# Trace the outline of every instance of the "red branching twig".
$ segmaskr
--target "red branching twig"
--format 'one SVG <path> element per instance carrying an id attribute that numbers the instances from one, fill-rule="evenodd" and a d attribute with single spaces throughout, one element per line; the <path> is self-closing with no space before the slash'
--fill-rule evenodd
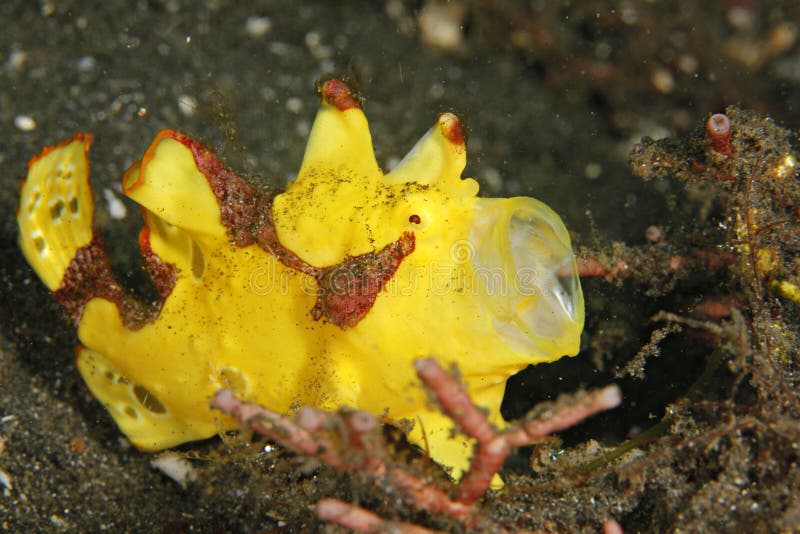
<path id="1" fill-rule="evenodd" d="M 621 526 L 615 519 L 610 519 L 604 523 L 603 528 L 603 534 L 624 534 Z"/>
<path id="2" fill-rule="evenodd" d="M 319 501 L 316 506 L 316 512 L 318 517 L 356 531 L 370 533 L 393 532 L 400 534 L 433 534 L 434 531 L 408 523 L 400 522 L 385 521 L 377 515 L 362 508 L 336 499 L 325 498 Z"/>
<path id="3" fill-rule="evenodd" d="M 289 445 L 295 451 L 306 455 L 313 456 L 319 452 L 319 446 L 310 433 L 294 423 L 288 418 L 277 413 L 264 409 L 257 405 L 249 403 L 244 403 L 235 397 L 232 391 L 227 389 L 221 389 L 214 397 L 214 406 L 224 412 L 234 416 L 241 422 L 260 434 L 280 443 Z"/>
<path id="4" fill-rule="evenodd" d="M 213 404 L 218 409 L 237 418 L 241 422 L 257 432 L 299 453 L 316 458 L 328 465 L 349 472 L 365 472 L 381 483 L 390 485 L 411 500 L 416 508 L 435 514 L 443 514 L 463 521 L 470 515 L 471 507 L 467 504 L 451 500 L 446 492 L 421 480 L 401 467 L 388 463 L 384 457 L 384 448 L 375 418 L 367 412 L 357 411 L 326 412 L 315 408 L 303 408 L 293 418 L 287 417 L 253 403 L 246 403 L 237 399 L 230 390 L 223 389 L 216 393 Z"/>
<path id="5" fill-rule="evenodd" d="M 524 446 L 550 434 L 571 427 L 592 415 L 599 412 L 614 408 L 621 403 L 621 391 L 615 384 L 601 389 L 585 393 L 574 400 L 572 404 L 568 404 L 557 409 L 553 412 L 536 418 L 526 419 L 520 424 L 508 430 L 504 435 L 512 447 Z"/>
<path id="6" fill-rule="evenodd" d="M 457 379 L 440 367 L 434 358 L 416 360 L 415 366 L 421 381 L 434 395 L 441 408 L 462 430 L 465 434 L 475 439 L 478 444 L 469 470 L 462 479 L 459 487 L 458 502 L 472 504 L 488 491 L 492 477 L 499 471 L 508 455 L 514 448 L 527 445 L 551 433 L 568 428 L 594 414 L 617 406 L 621 401 L 621 391 L 614 385 L 592 392 L 586 393 L 569 403 L 543 416 L 524 420 L 501 433 L 495 431 L 482 411 L 475 406 Z"/>
<path id="7" fill-rule="evenodd" d="M 443 412 L 453 418 L 467 435 L 474 438 L 480 443 L 489 441 L 494 437 L 495 432 L 485 415 L 472 401 L 468 394 L 461 384 L 454 376 L 443 369 L 433 357 L 414 361 L 415 369 L 419 378 L 429 391 L 433 393 Z"/>
<path id="8" fill-rule="evenodd" d="M 500 433 L 495 430 L 481 409 L 473 403 L 464 387 L 454 375 L 444 370 L 434 358 L 415 361 L 417 375 L 442 409 L 465 434 L 476 440 L 476 449 L 470 468 L 461 481 L 457 498 L 452 500 L 446 491 L 422 480 L 404 468 L 389 461 L 376 418 L 367 412 L 342 410 L 335 413 L 305 407 L 293 417 L 287 417 L 263 407 L 238 400 L 230 390 L 221 390 L 214 396 L 214 406 L 261 434 L 299 453 L 314 457 L 331 466 L 349 472 L 359 472 L 371 475 L 380 486 L 394 490 L 418 510 L 455 519 L 468 528 L 482 526 L 502 532 L 500 525 L 487 525 L 488 519 L 475 513 L 474 503 L 489 490 L 491 479 L 499 471 L 508 455 L 514 448 L 528 444 L 549 434 L 569 427 L 598 412 L 617 406 L 621 400 L 620 390 L 614 385 L 596 391 L 579 394 L 567 400 L 562 400 L 543 415 L 532 416 Z M 405 523 L 385 521 L 368 510 L 333 499 L 325 499 L 316 504 L 319 518 L 362 532 L 382 532 L 421 533 L 430 531 Z"/>
<path id="9" fill-rule="evenodd" d="M 714 248 L 693 251 L 687 254 L 670 254 L 667 249 L 662 249 L 653 246 L 639 250 L 629 247 L 622 247 L 618 254 L 606 257 L 602 254 L 585 256 L 577 258 L 578 273 L 581 278 L 603 277 L 608 281 L 642 277 L 655 272 L 666 274 L 678 272 L 711 271 L 726 268 L 736 260 L 736 256 L 729 252 Z M 586 250 L 589 255 L 593 252 Z"/>

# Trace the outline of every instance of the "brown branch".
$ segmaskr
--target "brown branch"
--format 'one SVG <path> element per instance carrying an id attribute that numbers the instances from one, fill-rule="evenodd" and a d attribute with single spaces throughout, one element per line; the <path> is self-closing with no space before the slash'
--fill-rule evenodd
<path id="1" fill-rule="evenodd" d="M 432 392 L 443 412 L 459 426 L 466 435 L 475 439 L 477 444 L 470 468 L 461 481 L 457 500 L 462 503 L 472 504 L 489 490 L 492 477 L 499 471 L 507 457 L 514 448 L 527 445 L 551 433 L 568 428 L 596 413 L 616 407 L 621 401 L 621 391 L 614 385 L 592 392 L 585 393 L 566 399 L 545 415 L 528 418 L 500 433 L 495 431 L 482 411 L 476 407 L 459 381 L 441 367 L 435 359 L 428 358 L 415 361 L 416 372 L 428 390 Z"/>
<path id="2" fill-rule="evenodd" d="M 327 498 L 319 501 L 316 506 L 316 513 L 319 518 L 359 532 L 370 533 L 419 534 L 432 534 L 437 531 L 431 530 L 408 523 L 402 522 L 385 521 L 377 515 L 362 508 L 336 499 Z"/>
<path id="3" fill-rule="evenodd" d="M 618 280 L 631 278 L 641 282 L 647 282 L 655 273 L 662 277 L 671 276 L 677 273 L 691 273 L 697 271 L 714 271 L 729 267 L 736 259 L 736 255 L 730 252 L 712 247 L 680 253 L 673 251 L 668 247 L 653 245 L 645 247 L 633 247 L 619 243 L 612 243 L 606 246 L 607 249 L 582 247 L 577 261 L 578 273 L 581 278 L 602 277 L 608 281 Z"/>
<path id="4" fill-rule="evenodd" d="M 303 408 L 292 419 L 256 404 L 243 402 L 237 399 L 230 390 L 220 390 L 215 394 L 213 406 L 230 415 L 257 432 L 296 452 L 316 458 L 330 466 L 351 473 L 361 472 L 370 475 L 378 482 L 392 487 L 410 500 L 417 509 L 436 514 L 442 514 L 464 521 L 472 511 L 469 505 L 450 499 L 446 492 L 421 480 L 404 469 L 389 463 L 384 459 L 385 449 L 375 417 L 366 412 L 358 411 L 325 412 L 314 408 Z M 338 439 L 331 439 L 331 433 Z"/>
<path id="5" fill-rule="evenodd" d="M 572 427 L 594 414 L 617 407 L 621 403 L 622 393 L 618 386 L 611 385 L 601 389 L 563 397 L 553 411 L 537 417 L 524 420 L 521 424 L 506 431 L 505 435 L 512 447 L 520 447 L 553 433 Z"/>
<path id="6" fill-rule="evenodd" d="M 473 403 L 466 390 L 454 375 L 444 370 L 434 358 L 415 361 L 418 377 L 442 409 L 466 435 L 477 440 L 476 450 L 470 468 L 460 483 L 457 499 L 451 499 L 446 491 L 420 479 L 403 467 L 389 462 L 378 423 L 373 415 L 362 411 L 327 412 L 314 408 L 303 408 L 293 417 L 287 417 L 255 404 L 240 401 L 228 390 L 221 390 L 215 395 L 213 405 L 259 433 L 299 453 L 316 458 L 328 465 L 347 472 L 368 474 L 379 486 L 403 496 L 415 509 L 455 519 L 467 528 L 483 527 L 500 532 L 504 530 L 498 525 L 491 524 L 487 518 L 475 513 L 474 503 L 489 490 L 491 479 L 497 474 L 511 450 L 530 443 L 551 433 L 570 427 L 593 414 L 617 406 L 621 400 L 621 392 L 614 386 L 562 398 L 545 412 L 540 411 L 503 432 L 496 432 L 482 410 Z M 389 522 L 362 508 L 333 499 L 324 499 L 316 505 L 319 518 L 362 532 L 399 532 L 404 533 L 431 532 L 405 523 Z"/>
<path id="7" fill-rule="evenodd" d="M 452 418 L 461 428 L 465 434 L 475 439 L 480 443 L 487 443 L 495 437 L 495 432 L 484 413 L 474 404 L 466 391 L 458 380 L 454 376 L 443 369 L 434 358 L 418 359 L 414 363 L 415 369 L 420 380 L 433 395 L 444 413 Z"/>
<path id="8" fill-rule="evenodd" d="M 239 421 L 258 433 L 282 444 L 299 453 L 311 456 L 317 455 L 319 451 L 319 444 L 310 433 L 294 423 L 291 419 L 252 403 L 244 403 L 237 399 L 230 389 L 221 389 L 214 395 L 213 406 L 223 412 L 236 417 Z"/>

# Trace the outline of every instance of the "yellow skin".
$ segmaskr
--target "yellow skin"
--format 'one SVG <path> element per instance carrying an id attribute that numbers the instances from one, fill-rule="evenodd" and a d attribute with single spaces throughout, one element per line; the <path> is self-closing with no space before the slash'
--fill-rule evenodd
<path id="1" fill-rule="evenodd" d="M 235 428 L 237 422 L 211 409 L 209 400 L 220 387 L 232 388 L 239 397 L 288 414 L 303 405 L 332 409 L 350 407 L 367 410 L 388 420 L 414 422 L 409 438 L 458 478 L 468 464 L 473 445 L 431 403 L 413 371 L 412 360 L 433 354 L 445 367 L 456 364 L 475 403 L 486 408 L 496 426 L 504 426 L 499 410 L 507 377 L 529 365 L 577 353 L 583 324 L 583 301 L 567 230 L 556 213 L 532 198 L 478 199 L 478 184 L 473 180 L 460 178 L 467 157 L 457 118 L 445 113 L 396 169 L 385 175 L 376 164 L 366 118 L 348 87 L 334 79 L 321 86 L 322 101 L 297 178 L 271 200 L 272 226 L 280 246 L 294 261 L 274 252 L 275 241 L 237 242 L 222 214 L 222 204 L 199 165 L 195 143 L 172 131 L 161 132 L 141 161 L 127 172 L 122 186 L 127 195 L 142 206 L 146 225 L 139 242 L 152 261 L 174 274 L 173 284 L 163 283 L 161 305 L 126 318 L 121 290 L 110 279 L 98 277 L 79 304 L 67 294 L 79 284 L 69 269 L 84 271 L 103 251 L 99 244 L 89 261 L 84 253 L 98 234 L 91 228 L 94 210 L 87 157 L 91 137 L 83 133 L 33 158 L 22 190 L 19 214 L 20 244 L 30 264 L 73 316 L 81 343 L 76 361 L 82 377 L 130 440 L 142 450 L 159 450 Z M 344 320 L 313 312 L 321 288 L 312 271 L 390 247 L 404 236 L 413 242 L 360 318 Z M 250 219 L 253 228 L 271 227 L 261 220 Z"/>

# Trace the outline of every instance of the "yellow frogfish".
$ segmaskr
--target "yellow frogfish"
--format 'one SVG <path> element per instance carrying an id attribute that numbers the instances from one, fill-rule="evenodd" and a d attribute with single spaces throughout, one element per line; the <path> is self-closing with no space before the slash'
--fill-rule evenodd
<path id="1" fill-rule="evenodd" d="M 318 84 L 321 102 L 299 172 L 282 192 L 267 192 L 236 175 L 207 147 L 174 130 L 160 131 L 142 158 L 123 175 L 122 192 L 142 207 L 144 225 L 138 238 L 145 266 L 160 296 L 154 303 L 135 298 L 114 278 L 95 219 L 87 153 L 93 138 L 84 133 L 44 150 L 30 161 L 17 215 L 20 245 L 27 260 L 75 323 L 81 344 L 77 349 L 77 368 L 89 388 L 136 447 L 152 451 L 211 436 L 238 427 L 234 420 L 210 408 L 211 398 L 220 388 L 231 388 L 239 397 L 287 414 L 303 406 L 364 409 L 390 422 L 413 422 L 408 438 L 458 478 L 468 465 L 473 445 L 430 401 L 414 372 L 413 360 L 433 355 L 445 367 L 456 365 L 474 403 L 485 408 L 498 428 L 505 425 L 499 411 L 507 377 L 529 365 L 577 354 L 584 321 L 584 303 L 569 235 L 557 213 L 534 198 L 481 198 L 477 181 L 461 177 L 467 154 L 460 124 L 455 115 L 445 112 L 399 164 L 385 175 L 377 164 L 360 98 L 345 82 L 333 79 Z"/>

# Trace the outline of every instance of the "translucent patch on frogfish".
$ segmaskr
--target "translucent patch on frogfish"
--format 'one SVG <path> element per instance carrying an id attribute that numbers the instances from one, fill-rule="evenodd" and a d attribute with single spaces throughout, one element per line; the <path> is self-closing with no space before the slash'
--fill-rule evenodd
<path id="1" fill-rule="evenodd" d="M 504 425 L 499 409 L 508 376 L 527 366 L 577 353 L 583 322 L 583 300 L 567 231 L 557 214 L 532 198 L 480 199 L 476 180 L 460 178 L 466 163 L 466 146 L 457 117 L 445 112 L 394 170 L 384 175 L 375 161 L 369 129 L 357 95 L 341 80 L 327 80 L 319 85 L 321 102 L 299 173 L 283 192 L 262 191 L 225 166 L 210 149 L 179 132 L 164 129 L 123 178 L 123 192 L 142 206 L 144 224 L 137 242 L 160 297 L 157 302 L 141 302 L 131 296 L 113 276 L 99 232 L 93 228 L 94 208 L 86 156 L 92 137 L 81 133 L 31 159 L 18 214 L 20 244 L 30 264 L 55 295 L 79 330 L 78 369 L 89 387 L 135 446 L 154 451 L 237 427 L 236 422 L 210 409 L 210 399 L 219 388 L 233 388 L 240 396 L 286 414 L 301 406 L 362 409 L 394 422 L 414 421 L 408 437 L 457 478 L 469 464 L 473 443 L 431 404 L 414 371 L 413 360 L 434 355 L 444 367 L 456 365 L 473 400 L 485 408 L 496 426 Z"/>
<path id="2" fill-rule="evenodd" d="M 546 354 L 561 351 L 570 354 L 577 353 L 584 320 L 583 296 L 577 275 L 577 268 L 567 231 L 557 214 L 542 202 L 527 196 L 505 199 L 478 199 L 475 205 L 475 216 L 470 235 L 472 262 L 488 308 L 494 311 L 493 320 L 498 332 L 507 344 L 532 353 Z"/>

